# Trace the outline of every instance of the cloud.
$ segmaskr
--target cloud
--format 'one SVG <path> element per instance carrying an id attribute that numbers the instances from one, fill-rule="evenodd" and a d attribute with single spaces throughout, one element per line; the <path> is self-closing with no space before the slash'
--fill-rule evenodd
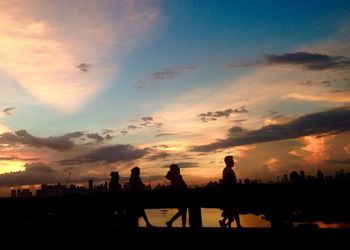
<path id="1" fill-rule="evenodd" d="M 235 126 L 231 128 L 227 131 L 231 134 L 234 134 L 241 133 L 245 131 L 245 129 L 242 129 L 244 128 L 237 126 Z"/>
<path id="2" fill-rule="evenodd" d="M 150 73 L 151 80 L 152 79 L 157 81 L 166 80 L 170 80 L 175 79 L 180 72 L 187 71 L 191 71 L 197 68 L 196 66 L 186 66 L 182 67 L 179 67 L 167 68 L 157 72 Z"/>
<path id="3" fill-rule="evenodd" d="M 147 117 L 142 117 L 141 120 L 145 122 L 152 122 L 155 120 L 151 117 L 149 116 Z"/>
<path id="4" fill-rule="evenodd" d="M 3 157 L 0 156 L 0 161 L 36 161 L 40 159 L 38 158 L 27 158 L 19 157 L 15 156 Z"/>
<path id="5" fill-rule="evenodd" d="M 142 117 L 141 120 L 142 123 L 139 125 L 142 127 L 150 126 L 155 127 L 159 127 L 163 126 L 163 123 L 160 122 L 155 120 L 154 118 L 150 116 L 145 116 L 147 117 Z"/>
<path id="6" fill-rule="evenodd" d="M 108 133 L 105 137 L 106 140 L 110 140 L 114 138 L 110 135 Z"/>
<path id="7" fill-rule="evenodd" d="M 154 136 L 157 137 L 162 137 L 169 136 L 173 136 L 181 134 L 182 133 L 160 133 Z"/>
<path id="8" fill-rule="evenodd" d="M 0 187 L 6 187 L 23 185 L 44 184 L 54 183 L 62 180 L 63 176 L 59 172 L 55 170 L 43 163 L 34 163 L 30 164 L 25 164 L 25 171 L 14 172 L 2 174 L 0 176 Z"/>
<path id="9" fill-rule="evenodd" d="M 229 64 L 228 67 L 249 67 L 261 65 L 290 65 L 299 66 L 305 70 L 313 70 L 315 71 L 331 69 L 337 69 L 344 70 L 350 68 L 350 58 L 345 57 L 341 56 L 334 56 L 323 54 L 318 53 L 302 52 L 297 52 L 293 53 L 287 53 L 279 55 L 268 55 L 263 58 L 265 59 L 248 62 L 242 62 Z M 305 84 L 310 84 L 312 81 L 306 81 Z M 327 84 L 326 82 L 322 84 Z"/>
<path id="10" fill-rule="evenodd" d="M 330 160 L 326 160 L 327 163 L 344 164 L 346 165 L 350 164 L 350 159 L 332 159 Z"/>
<path id="11" fill-rule="evenodd" d="M 128 131 L 124 130 L 123 130 L 119 132 L 123 135 L 129 134 L 128 133 Z"/>
<path id="12" fill-rule="evenodd" d="M 24 145 L 38 148 L 45 147 L 57 150 L 62 151 L 68 150 L 74 147 L 76 145 L 72 139 L 78 138 L 83 136 L 85 134 L 82 132 L 75 132 L 60 136 L 43 138 L 34 136 L 30 134 L 25 130 L 20 130 L 13 133 L 6 133 L 0 134 L 0 144 L 7 144 L 11 146 Z"/>
<path id="13" fill-rule="evenodd" d="M 345 69 L 349 68 L 350 64 L 350 59 L 345 57 L 339 56 L 333 56 L 322 54 L 317 53 L 301 52 L 296 52 L 294 53 L 287 53 L 279 55 L 267 55 L 265 58 L 265 63 L 269 65 L 291 65 L 300 66 L 304 69 L 309 70 L 316 70 L 337 69 Z"/>
<path id="14" fill-rule="evenodd" d="M 227 138 L 218 140 L 213 143 L 205 145 L 194 146 L 191 151 L 200 152 L 205 152 L 237 146 L 253 144 L 257 143 L 288 139 L 311 135 L 316 135 L 332 133 L 332 134 L 344 132 L 350 130 L 350 108 L 338 108 L 327 111 L 304 115 L 284 124 L 265 126 L 257 130 L 249 130 L 236 135 L 230 134 Z"/>
<path id="15" fill-rule="evenodd" d="M 197 162 L 177 162 L 179 163 L 175 163 L 181 168 L 195 168 L 199 167 L 199 163 Z M 170 163 L 169 165 L 164 165 L 160 167 L 162 168 L 168 168 L 170 167 Z"/>
<path id="16" fill-rule="evenodd" d="M 229 67 L 235 68 L 238 67 L 249 67 L 261 65 L 262 62 L 260 61 L 250 61 L 246 62 L 236 62 L 226 65 Z"/>
<path id="17" fill-rule="evenodd" d="M 0 19 L 0 52 L 1 56 L 0 71 L 14 80 L 24 88 L 26 92 L 41 102 L 64 112 L 74 112 L 78 110 L 94 95 L 104 88 L 111 78 L 115 77 L 119 69 L 119 59 L 126 53 L 134 48 L 149 31 L 159 16 L 159 8 L 156 4 L 130 0 L 124 1 L 104 1 L 103 4 L 94 0 L 77 0 L 73 3 L 67 0 L 57 1 L 25 1 L 19 4 L 17 0 L 0 1 L 1 14 Z M 89 70 L 93 64 L 95 70 Z M 88 71 L 90 74 L 81 74 Z"/>
<path id="18" fill-rule="evenodd" d="M 155 154 L 148 157 L 149 160 L 153 160 L 164 159 L 170 156 L 170 154 L 166 152 L 161 152 L 156 154 Z"/>
<path id="19" fill-rule="evenodd" d="M 86 163 L 102 162 L 107 163 L 128 162 L 136 160 L 144 156 L 148 153 L 148 149 L 138 149 L 131 145 L 125 144 L 117 144 L 115 145 L 102 147 L 92 150 L 88 153 L 75 157 L 75 158 L 58 161 L 60 164 L 67 165 L 76 165 Z"/>
<path id="20" fill-rule="evenodd" d="M 150 77 L 154 80 L 160 81 L 161 80 L 170 80 L 176 78 L 177 72 L 173 71 L 175 70 L 168 69 L 166 70 L 162 70 L 164 71 L 150 73 Z"/>
<path id="21" fill-rule="evenodd" d="M 137 129 L 137 126 L 133 125 L 129 125 L 127 128 L 128 130 L 132 130 Z"/>
<path id="22" fill-rule="evenodd" d="M 86 136 L 87 137 L 90 139 L 92 139 L 96 141 L 97 142 L 103 142 L 104 139 L 106 139 L 97 133 L 87 133 Z"/>
<path id="23" fill-rule="evenodd" d="M 180 168 L 195 168 L 199 167 L 199 163 L 197 162 L 179 162 L 178 164 Z"/>
<path id="24" fill-rule="evenodd" d="M 228 118 L 231 114 L 238 113 L 248 113 L 248 110 L 243 106 L 237 109 L 227 109 L 223 111 L 219 111 L 203 113 L 197 115 L 202 122 L 206 122 L 210 121 L 217 120 L 217 118 L 223 117 Z"/>
<path id="25" fill-rule="evenodd" d="M 77 65 L 77 67 L 80 71 L 84 73 L 89 71 L 91 67 L 92 66 L 86 63 L 81 63 Z"/>
<path id="26" fill-rule="evenodd" d="M 7 107 L 9 108 L 2 109 L 2 113 L 8 116 L 13 114 L 10 112 L 16 108 L 13 107 Z"/>

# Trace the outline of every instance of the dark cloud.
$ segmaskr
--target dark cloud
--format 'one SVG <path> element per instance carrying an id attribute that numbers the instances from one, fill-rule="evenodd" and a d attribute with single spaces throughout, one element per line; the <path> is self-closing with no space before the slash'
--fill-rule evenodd
<path id="1" fill-rule="evenodd" d="M 85 135 L 90 139 L 92 139 L 96 141 L 97 142 L 102 142 L 104 141 L 104 137 L 103 137 L 97 133 L 89 133 Z"/>
<path id="2" fill-rule="evenodd" d="M 244 128 L 237 126 L 235 126 L 233 127 L 228 130 L 230 134 L 234 134 L 241 133 L 245 131 L 245 129 L 242 129 Z"/>
<path id="3" fill-rule="evenodd" d="M 139 125 L 142 127 L 150 126 L 155 127 L 160 127 L 164 125 L 160 122 L 156 121 L 153 117 L 149 116 L 145 116 L 147 117 L 142 117 L 141 120 L 142 123 Z"/>
<path id="4" fill-rule="evenodd" d="M 350 130 L 350 108 L 338 108 L 332 110 L 310 114 L 302 116 L 284 124 L 273 125 L 265 126 L 257 130 L 250 130 L 237 134 L 238 135 L 230 134 L 227 138 L 218 140 L 213 143 L 205 145 L 194 146 L 191 151 L 200 152 L 207 152 L 230 147 L 273 141 L 295 138 L 309 135 L 334 134 L 344 132 Z"/>
<path id="5" fill-rule="evenodd" d="M 0 157 L 0 161 L 37 161 L 40 159 L 38 158 L 24 158 L 15 156 L 12 156 L 8 157 Z"/>
<path id="6" fill-rule="evenodd" d="M 223 111 L 219 111 L 203 113 L 197 115 L 202 122 L 206 122 L 210 121 L 217 120 L 217 118 L 223 117 L 228 118 L 231 114 L 238 113 L 246 113 L 249 111 L 243 106 L 237 109 L 227 109 Z"/>
<path id="7" fill-rule="evenodd" d="M 106 140 L 110 140 L 113 139 L 113 136 L 109 135 L 108 133 L 105 137 Z"/>
<path id="8" fill-rule="evenodd" d="M 350 164 L 350 160 L 349 158 L 347 159 L 338 159 L 326 160 L 327 164 L 328 163 L 343 164 L 348 165 Z"/>
<path id="9" fill-rule="evenodd" d="M 181 168 L 194 168 L 199 167 L 199 163 L 197 162 L 177 162 L 179 163 L 175 163 Z M 168 168 L 170 167 L 170 163 L 169 165 L 164 165 L 160 167 L 162 168 Z"/>
<path id="10" fill-rule="evenodd" d="M 149 116 L 145 117 L 142 117 L 141 120 L 145 122 L 153 122 L 154 121 L 153 117 Z"/>
<path id="11" fill-rule="evenodd" d="M 179 162 L 178 164 L 180 168 L 194 168 L 199 167 L 199 163 L 197 162 Z"/>
<path id="12" fill-rule="evenodd" d="M 154 136 L 157 137 L 161 137 L 170 136 L 179 135 L 176 133 L 160 133 Z"/>
<path id="13" fill-rule="evenodd" d="M 13 114 L 10 112 L 16 108 L 12 107 L 7 107 L 9 108 L 2 109 L 2 111 L 5 115 L 9 116 Z"/>
<path id="14" fill-rule="evenodd" d="M 235 119 L 237 120 L 232 120 L 232 122 L 239 123 L 241 123 L 247 120 L 248 119 Z"/>
<path id="15" fill-rule="evenodd" d="M 70 133 L 65 135 L 54 137 L 40 138 L 42 137 L 36 137 L 30 134 L 25 130 L 20 130 L 13 133 L 6 133 L 0 134 L 0 144 L 7 144 L 10 146 L 24 145 L 38 148 L 42 147 L 46 147 L 57 150 L 62 151 L 68 150 L 74 147 L 76 145 L 72 139 L 78 138 L 83 136 L 85 134 L 82 132 L 78 132 Z"/>
<path id="16" fill-rule="evenodd" d="M 261 65 L 262 62 L 260 61 L 249 61 L 245 62 L 235 62 L 227 65 L 227 66 L 232 68 L 241 67 L 249 67 Z"/>
<path id="17" fill-rule="evenodd" d="M 172 69 L 167 69 L 162 71 L 150 73 L 150 77 L 154 80 L 160 81 L 161 80 L 169 80 L 174 79 L 176 78 L 177 72 Z"/>
<path id="18" fill-rule="evenodd" d="M 44 184 L 48 184 L 57 182 L 62 181 L 63 177 L 60 173 L 43 163 L 34 163 L 30 164 L 25 164 L 25 171 L 14 172 L 2 174 L 0 176 L 0 187 L 6 187 L 23 185 Z"/>
<path id="19" fill-rule="evenodd" d="M 102 132 L 102 134 L 106 135 L 104 134 L 110 134 L 114 132 L 114 130 L 110 129 L 103 129 Z"/>
<path id="20" fill-rule="evenodd" d="M 238 67 L 249 67 L 261 65 L 292 65 L 299 66 L 306 70 L 316 70 L 339 69 L 344 70 L 350 68 L 350 58 L 345 57 L 341 56 L 333 56 L 324 54 L 305 52 L 297 52 L 293 53 L 287 53 L 279 55 L 267 55 L 261 60 L 233 63 L 226 66 L 235 68 Z M 313 81 L 304 81 L 305 85 L 313 84 Z M 330 83 L 322 83 L 326 85 Z"/>
<path id="21" fill-rule="evenodd" d="M 161 145 L 157 145 L 151 146 L 151 148 L 156 149 L 164 149 L 169 148 L 169 145 L 163 144 Z"/>
<path id="22" fill-rule="evenodd" d="M 156 72 L 150 73 L 151 80 L 152 79 L 157 81 L 164 80 L 168 80 L 175 79 L 180 72 L 185 71 L 189 71 L 193 70 L 197 68 L 196 66 L 183 66 L 185 67 L 181 67 L 167 68 L 162 70 L 158 72 Z"/>
<path id="23" fill-rule="evenodd" d="M 170 154 L 166 152 L 161 152 L 156 154 L 155 154 L 148 157 L 149 160 L 153 160 L 164 159 L 170 156 Z"/>
<path id="24" fill-rule="evenodd" d="M 77 65 L 77 67 L 80 71 L 85 73 L 89 71 L 91 67 L 92 66 L 86 63 L 79 63 L 81 64 Z"/>
<path id="25" fill-rule="evenodd" d="M 264 115 L 259 118 L 264 119 L 269 118 L 273 119 L 277 119 L 283 117 L 283 116 L 280 112 L 276 111 L 268 111 L 267 114 Z"/>
<path id="26" fill-rule="evenodd" d="M 120 133 L 123 135 L 129 134 L 128 133 L 128 131 L 124 130 L 123 129 Z"/>
<path id="27" fill-rule="evenodd" d="M 128 130 L 132 130 L 137 129 L 137 126 L 133 125 L 129 125 L 127 128 Z"/>
<path id="28" fill-rule="evenodd" d="M 303 80 L 298 82 L 298 84 L 306 86 L 315 86 L 319 85 L 329 87 L 331 86 L 339 80 L 335 78 L 331 78 L 333 79 L 328 79 L 320 81 L 308 80 Z"/>
<path id="29" fill-rule="evenodd" d="M 269 65 L 293 65 L 300 66 L 304 69 L 309 70 L 315 70 L 338 69 L 345 69 L 349 68 L 350 64 L 350 59 L 345 57 L 339 56 L 332 56 L 323 54 L 304 52 L 297 52 L 293 53 L 287 53 L 280 55 L 267 55 L 265 58 L 265 63 Z"/>
<path id="30" fill-rule="evenodd" d="M 148 153 L 148 149 L 138 149 L 131 145 L 125 144 L 117 144 L 115 145 L 102 147 L 93 150 L 88 153 L 78 156 L 74 158 L 60 161 L 58 162 L 64 165 L 76 165 L 86 163 L 101 162 L 110 163 L 123 162 L 127 162 L 135 160 L 140 158 L 144 156 Z"/>

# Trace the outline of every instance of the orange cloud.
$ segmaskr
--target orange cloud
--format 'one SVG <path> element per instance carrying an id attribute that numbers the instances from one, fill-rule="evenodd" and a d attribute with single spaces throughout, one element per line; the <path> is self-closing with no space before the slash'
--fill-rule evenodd
<path id="1" fill-rule="evenodd" d="M 302 138 L 307 144 L 307 146 L 302 148 L 304 150 L 310 153 L 312 153 L 303 159 L 310 164 L 313 165 L 321 163 L 324 161 L 329 159 L 329 155 L 327 153 L 327 142 L 326 137 L 306 136 Z"/>

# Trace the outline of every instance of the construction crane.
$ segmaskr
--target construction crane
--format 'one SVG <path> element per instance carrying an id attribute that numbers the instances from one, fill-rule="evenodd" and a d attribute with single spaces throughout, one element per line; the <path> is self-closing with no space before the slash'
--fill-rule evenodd
<path id="1" fill-rule="evenodd" d="M 67 187 L 68 187 L 69 179 L 70 181 L 71 171 L 69 171 L 65 185 Z"/>

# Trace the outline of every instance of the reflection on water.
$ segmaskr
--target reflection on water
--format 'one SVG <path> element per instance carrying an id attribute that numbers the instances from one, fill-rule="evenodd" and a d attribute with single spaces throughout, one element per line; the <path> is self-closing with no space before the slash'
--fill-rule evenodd
<path id="1" fill-rule="evenodd" d="M 165 222 L 169 220 L 177 211 L 177 209 L 146 209 L 146 213 L 152 225 L 159 227 L 165 227 Z M 219 219 L 221 219 L 221 210 L 217 209 L 207 208 L 201 208 L 202 216 L 202 221 L 203 227 L 219 227 Z M 244 214 L 240 215 L 242 227 L 270 227 L 270 223 L 262 219 L 261 216 L 257 216 L 252 214 Z M 174 222 L 173 227 L 181 227 L 181 218 Z M 142 218 L 139 220 L 141 228 L 146 226 Z M 187 213 L 187 226 L 189 226 L 188 217 Z M 235 221 L 232 225 L 232 227 L 236 227 Z"/>
<path id="2" fill-rule="evenodd" d="M 177 211 L 177 209 L 170 208 L 172 209 L 146 209 L 146 213 L 152 225 L 159 227 L 165 227 L 165 222 L 169 220 Z M 263 219 L 261 215 L 247 214 L 241 214 L 240 217 L 242 226 L 246 228 L 270 228 L 270 222 Z M 209 208 L 201 208 L 202 216 L 202 221 L 203 227 L 219 227 L 219 219 L 221 219 L 221 210 L 217 209 Z M 326 224 L 322 222 L 315 222 L 320 228 L 350 228 L 350 223 L 342 223 Z M 181 227 L 181 217 L 172 225 L 175 227 Z M 146 226 L 142 218 L 139 220 L 141 228 Z M 187 227 L 189 226 L 188 213 L 187 215 Z M 233 222 L 232 227 L 235 228 L 236 226 L 235 222 Z"/>

